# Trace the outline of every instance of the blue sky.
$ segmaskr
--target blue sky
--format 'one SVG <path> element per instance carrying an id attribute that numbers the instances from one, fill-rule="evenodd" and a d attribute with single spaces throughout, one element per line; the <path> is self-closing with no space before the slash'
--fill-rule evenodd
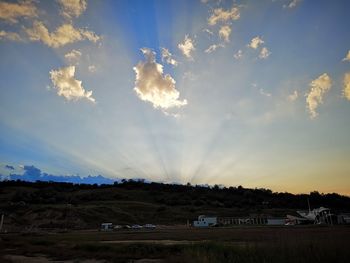
<path id="1" fill-rule="evenodd" d="M 44 173 L 64 175 L 101 175 L 111 178 L 143 178 L 154 181 L 205 184 L 242 185 L 248 187 L 266 187 L 276 191 L 307 192 L 314 190 L 350 194 L 350 121 L 350 36 L 348 32 L 350 2 L 346 1 L 277 0 L 255 1 L 74 1 L 59 0 L 55 1 L 1 1 L 0 6 L 0 174 L 6 175 L 12 172 L 5 165 L 12 165 L 18 173 L 24 173 L 23 165 L 39 167 Z"/>

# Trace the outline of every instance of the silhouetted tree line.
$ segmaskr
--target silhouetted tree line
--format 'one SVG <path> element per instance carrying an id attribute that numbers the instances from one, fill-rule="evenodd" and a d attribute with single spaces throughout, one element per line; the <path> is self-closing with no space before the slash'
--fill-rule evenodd
<path id="1" fill-rule="evenodd" d="M 195 185 L 166 184 L 153 182 L 149 183 L 142 180 L 123 180 L 120 182 L 116 182 L 112 185 L 83 184 L 79 184 L 56 182 L 47 182 L 39 181 L 35 182 L 15 181 L 4 181 L 0 182 L 0 201 L 6 201 L 14 203 L 24 202 L 25 203 L 41 203 L 46 204 L 55 203 L 68 203 L 77 205 L 80 203 L 94 201 L 123 200 L 159 203 L 162 207 L 171 206 L 188 206 L 199 207 L 206 206 L 217 207 L 254 209 L 273 208 L 307 209 L 307 199 L 309 199 L 312 208 L 324 206 L 337 210 L 350 211 L 350 197 L 340 195 L 336 193 L 325 194 L 315 191 L 308 194 L 297 194 L 273 192 L 269 189 L 259 188 L 251 189 L 240 186 L 236 187 L 224 187 L 216 185 L 211 187 L 207 186 Z"/>

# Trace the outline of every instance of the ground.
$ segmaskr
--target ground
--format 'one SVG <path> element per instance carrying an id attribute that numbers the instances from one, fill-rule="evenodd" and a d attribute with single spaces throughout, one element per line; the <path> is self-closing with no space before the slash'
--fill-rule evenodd
<path id="1" fill-rule="evenodd" d="M 348 248 L 350 241 L 350 226 L 292 226 L 270 227 L 266 226 L 256 227 L 208 228 L 198 229 L 181 226 L 164 227 L 160 226 L 157 230 L 127 230 L 111 232 L 100 232 L 96 230 L 90 230 L 66 232 L 9 233 L 0 235 L 0 262 L 82 262 L 86 263 L 91 262 L 345 262 L 350 258 L 350 252 Z"/>

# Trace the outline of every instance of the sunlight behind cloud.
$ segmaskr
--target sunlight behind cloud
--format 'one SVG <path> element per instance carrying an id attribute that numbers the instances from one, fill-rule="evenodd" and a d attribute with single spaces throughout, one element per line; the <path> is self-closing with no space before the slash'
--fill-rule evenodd
<path id="1" fill-rule="evenodd" d="M 156 62 L 155 56 L 155 52 L 147 48 L 140 49 L 145 56 L 146 61 L 141 61 L 133 68 L 136 74 L 135 88 L 134 89 L 136 93 L 141 100 L 151 102 L 154 108 L 168 109 L 175 107 L 181 107 L 187 104 L 187 100 L 179 100 L 180 93 L 175 87 L 175 80 L 168 74 L 163 75 L 163 66 Z"/>
<path id="2" fill-rule="evenodd" d="M 199 183 L 250 184 L 255 187 L 264 182 L 269 185 L 279 179 L 289 185 L 299 174 L 324 173 L 318 169 L 318 162 L 327 163 L 330 158 L 343 161 L 349 154 L 350 145 L 346 142 L 350 125 L 347 121 L 350 107 L 349 46 L 350 37 L 347 31 L 350 20 L 345 11 L 350 9 L 350 1 L 319 1 L 316 8 L 308 1 L 281 0 L 277 1 L 216 1 L 155 1 L 29 0 L 1 0 L 0 11 L 1 80 L 0 121 L 2 144 L 0 139 L 1 154 L 10 160 L 14 152 L 19 153 L 17 159 L 31 158 L 39 166 L 45 165 L 48 172 L 57 165 L 54 160 L 66 156 L 72 163 L 65 171 L 100 173 L 104 176 L 135 178 L 145 177 L 150 180 L 163 180 L 169 182 L 192 182 Z M 349 166 L 345 160 L 333 177 L 344 184 Z M 55 142 L 58 158 L 52 151 L 50 142 Z M 335 180 L 326 180 L 320 189 L 324 189 Z M 284 190 L 284 185 L 276 185 L 275 190 Z M 331 142 L 325 138 L 330 134 L 334 137 Z M 38 145 L 46 145 L 45 149 L 37 149 Z M 32 151 L 22 149 L 26 144 Z M 315 186 L 310 183 L 305 189 Z"/>

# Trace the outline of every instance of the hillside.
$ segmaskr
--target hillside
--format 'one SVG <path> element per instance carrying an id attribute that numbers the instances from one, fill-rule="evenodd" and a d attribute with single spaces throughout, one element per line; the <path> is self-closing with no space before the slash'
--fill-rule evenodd
<path id="1" fill-rule="evenodd" d="M 275 193 L 267 189 L 250 189 L 238 187 L 221 188 L 217 186 L 211 187 L 154 183 L 145 183 L 141 181 L 124 181 L 110 185 L 93 185 L 65 183 L 44 182 L 0 181 L 0 213 L 5 213 L 5 226 L 10 230 L 29 230 L 39 228 L 97 228 L 101 222 L 112 222 L 116 224 L 143 224 L 147 223 L 160 224 L 186 224 L 187 220 L 193 220 L 200 214 L 210 214 L 222 216 L 245 216 L 255 214 L 263 214 L 271 216 L 284 216 L 288 213 L 294 214 L 297 209 L 307 209 L 307 199 L 309 198 L 312 207 L 327 206 L 334 211 L 350 212 L 350 198 L 336 194 L 322 194 L 315 192 L 308 194 L 296 195 L 288 193 Z"/>

